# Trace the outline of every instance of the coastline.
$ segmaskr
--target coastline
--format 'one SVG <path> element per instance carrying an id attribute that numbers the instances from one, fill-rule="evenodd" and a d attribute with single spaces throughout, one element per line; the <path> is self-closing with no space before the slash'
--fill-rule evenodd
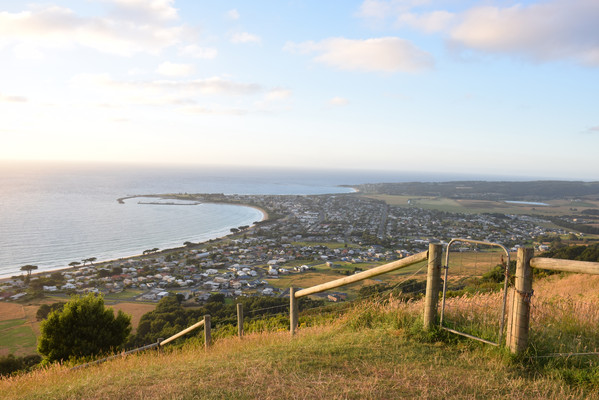
<path id="1" fill-rule="evenodd" d="M 190 246 L 182 246 L 170 247 L 163 249 L 151 254 L 138 254 L 125 256 L 106 260 L 100 260 L 90 265 L 97 268 L 114 263 L 146 258 L 151 258 L 157 255 L 167 254 L 180 251 L 186 249 L 191 249 L 199 247 L 211 242 L 225 240 L 233 236 L 240 234 L 240 232 L 236 233 L 232 232 L 226 235 L 213 238 L 198 242 Z M 262 219 L 258 222 L 263 222 L 270 219 L 268 212 L 259 206 L 246 204 L 221 202 L 205 202 L 197 204 L 219 204 L 236 205 L 242 207 L 252 208 L 258 211 L 262 214 Z M 32 272 L 31 277 L 37 276 L 37 277 L 60 271 L 75 271 L 84 265 L 78 265 L 76 266 L 68 266 L 48 269 L 43 271 Z M 139 197 L 154 197 L 167 199 L 169 195 L 159 196 L 161 195 L 135 195 L 116 199 L 120 204 L 124 204 L 124 200 Z M 15 277 L 19 277 L 27 275 L 24 271 L 15 271 L 15 273 L 9 276 L 0 277 L 0 283 L 12 280 Z M 257 224 L 251 224 L 247 230 L 253 229 Z M 86 267 L 91 264 L 87 264 Z"/>

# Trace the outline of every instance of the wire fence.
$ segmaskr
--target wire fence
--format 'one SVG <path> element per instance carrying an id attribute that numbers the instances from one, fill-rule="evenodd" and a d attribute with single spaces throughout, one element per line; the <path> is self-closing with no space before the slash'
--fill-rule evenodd
<path id="1" fill-rule="evenodd" d="M 460 245 L 451 248 L 447 264 L 447 279 L 442 314 L 442 326 L 468 336 L 476 337 L 493 344 L 498 344 L 501 339 L 505 317 L 503 308 L 504 296 L 504 284 L 506 277 L 506 265 L 508 261 L 505 253 L 491 246 L 478 243 L 457 243 Z"/>
<path id="2" fill-rule="evenodd" d="M 551 357 L 598 356 L 599 351 L 599 300 L 589 301 L 587 296 L 579 295 L 575 297 L 552 292 L 551 288 L 536 289 L 531 299 L 530 342 L 534 357 L 542 358 Z M 584 275 L 577 274 L 583 279 Z"/>

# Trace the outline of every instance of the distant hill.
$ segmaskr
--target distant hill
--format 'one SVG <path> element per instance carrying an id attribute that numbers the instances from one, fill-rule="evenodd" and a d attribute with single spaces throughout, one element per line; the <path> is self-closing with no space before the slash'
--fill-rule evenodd
<path id="1" fill-rule="evenodd" d="M 504 200 L 537 201 L 556 199 L 596 196 L 599 198 L 599 182 L 565 181 L 537 181 L 515 182 L 503 181 L 499 182 L 479 181 L 455 181 L 453 182 L 420 182 L 363 184 L 355 187 L 362 192 L 369 194 L 379 194 L 442 197 L 460 199 L 492 200 L 497 201 Z"/>

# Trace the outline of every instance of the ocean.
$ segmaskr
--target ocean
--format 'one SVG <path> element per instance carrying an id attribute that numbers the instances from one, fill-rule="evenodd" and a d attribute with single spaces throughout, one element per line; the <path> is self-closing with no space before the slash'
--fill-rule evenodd
<path id="1" fill-rule="evenodd" d="M 354 190 L 338 185 L 353 185 L 363 183 L 446 180 L 464 179 L 464 176 L 376 171 L 327 171 L 288 169 L 203 167 L 165 167 L 132 165 L 11 162 L 0 162 L 0 277 L 21 275 L 20 267 L 29 264 L 38 265 L 38 272 L 67 267 L 70 262 L 95 257 L 99 262 L 141 254 L 144 250 L 155 248 L 163 249 L 182 246 L 185 241 L 202 242 L 229 234 L 231 228 L 251 224 L 264 218 L 262 213 L 254 208 L 221 204 L 203 204 L 191 206 L 138 204 L 144 199 L 134 198 L 119 204 L 117 198 L 134 195 L 177 193 L 276 194 L 313 194 L 346 193 Z"/>
<path id="2" fill-rule="evenodd" d="M 185 241 L 198 242 L 229 235 L 231 228 L 250 224 L 263 219 L 262 213 L 254 208 L 221 204 L 203 204 L 191 206 L 138 204 L 144 199 L 134 198 L 119 204 L 117 198 L 133 195 L 175 193 L 276 194 L 306 194 L 345 193 L 353 190 L 335 186 L 345 182 L 327 174 L 297 171 L 195 167 L 159 167 L 119 165 L 1 162 L 0 166 L 0 278 L 21 274 L 20 267 L 29 264 L 38 265 L 38 272 L 66 267 L 71 262 L 93 257 L 99 261 L 115 259 L 139 254 L 148 249 L 156 248 L 163 249 L 181 246 Z"/>

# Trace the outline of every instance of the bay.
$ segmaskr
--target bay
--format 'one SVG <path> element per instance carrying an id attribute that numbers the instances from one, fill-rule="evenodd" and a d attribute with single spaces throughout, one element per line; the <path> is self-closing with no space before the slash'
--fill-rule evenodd
<path id="1" fill-rule="evenodd" d="M 40 163 L 14 163 L 2 162 L 0 168 L 0 278 L 22 273 L 18 269 L 25 264 L 37 265 L 40 271 L 65 267 L 71 262 L 93 257 L 101 261 L 136 255 L 150 248 L 164 249 L 180 246 L 186 241 L 199 242 L 227 235 L 233 227 L 252 224 L 263 219 L 263 213 L 254 208 L 222 204 L 201 204 L 192 206 L 172 205 L 138 204 L 144 199 L 132 198 L 119 205 L 117 198 L 133 195 L 175 193 L 276 194 L 313 194 L 350 192 L 349 188 L 335 187 L 330 179 L 319 174 L 304 176 L 298 172 L 251 169 L 134 166 L 126 165 Z"/>
<path id="2" fill-rule="evenodd" d="M 446 181 L 480 177 L 439 173 L 383 171 L 299 169 L 194 166 L 174 166 L 41 162 L 16 162 L 0 161 L 0 278 L 22 273 L 18 269 L 25 264 L 37 265 L 40 271 L 66 267 L 68 263 L 94 257 L 98 260 L 110 260 L 139 254 L 147 249 L 156 248 L 163 249 L 181 246 L 185 241 L 199 242 L 228 235 L 231 228 L 251 224 L 263 218 L 262 212 L 254 208 L 221 204 L 203 204 L 190 206 L 139 204 L 140 198 L 128 199 L 122 205 L 117 202 L 118 198 L 135 195 L 175 193 L 207 193 L 285 195 L 327 194 L 353 192 L 351 188 L 338 186 L 382 182 L 430 181 Z"/>

